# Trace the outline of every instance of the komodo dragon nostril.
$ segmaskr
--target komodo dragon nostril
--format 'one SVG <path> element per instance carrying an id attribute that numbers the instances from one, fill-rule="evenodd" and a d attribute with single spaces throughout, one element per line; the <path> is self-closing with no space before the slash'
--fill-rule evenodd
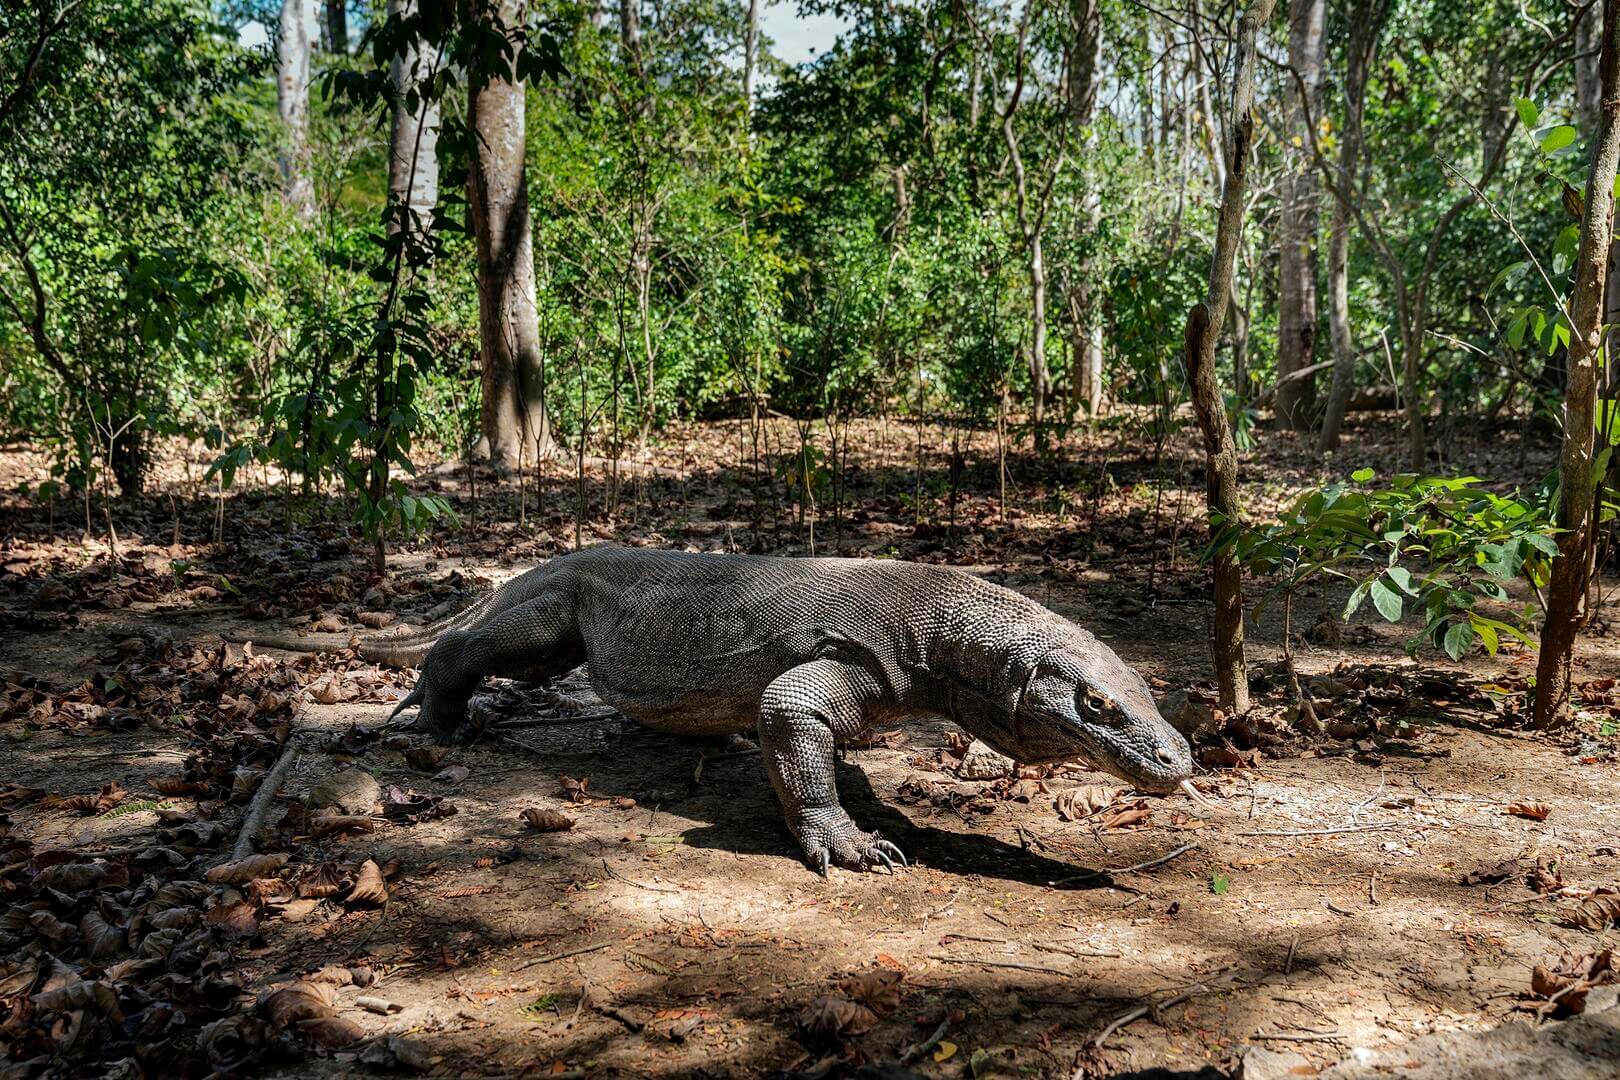
<path id="1" fill-rule="evenodd" d="M 1162 746 L 1156 752 L 1156 757 L 1159 762 L 1166 765 L 1172 765 L 1175 761 L 1175 757 L 1171 750 Z"/>

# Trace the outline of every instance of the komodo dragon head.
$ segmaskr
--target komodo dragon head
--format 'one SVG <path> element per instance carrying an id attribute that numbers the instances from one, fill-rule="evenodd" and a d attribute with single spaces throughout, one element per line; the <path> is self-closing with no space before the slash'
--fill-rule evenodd
<path id="1" fill-rule="evenodd" d="M 974 709 L 972 731 L 998 751 L 1024 764 L 1043 764 L 1082 758 L 1146 791 L 1167 792 L 1184 785 L 1193 771 L 1189 742 L 1161 716 L 1145 680 L 1105 644 L 1077 625 L 1055 616 L 1049 625 L 1027 628 L 1001 657 L 1000 670 L 992 681 L 1010 690 Z"/>

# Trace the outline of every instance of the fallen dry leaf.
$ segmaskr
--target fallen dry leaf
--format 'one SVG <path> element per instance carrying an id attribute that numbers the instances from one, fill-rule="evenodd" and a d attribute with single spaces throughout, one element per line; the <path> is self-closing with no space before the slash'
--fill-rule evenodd
<path id="1" fill-rule="evenodd" d="M 1147 821 L 1150 815 L 1149 809 L 1144 805 L 1139 804 L 1122 808 L 1101 819 L 1098 824 L 1098 829 L 1105 830 L 1124 829 L 1139 825 Z"/>
<path id="2" fill-rule="evenodd" d="M 867 1006 L 879 1017 L 890 1016 L 900 1007 L 900 985 L 904 977 L 903 972 L 881 967 L 847 978 L 839 983 L 840 989 L 850 998 Z"/>
<path id="3" fill-rule="evenodd" d="M 249 856 L 239 861 L 229 862 L 210 869 L 205 876 L 207 880 L 216 884 L 242 885 L 257 878 L 275 876 L 290 859 L 287 853 L 268 853 Z"/>
<path id="4" fill-rule="evenodd" d="M 1601 890 L 1581 903 L 1573 916 L 1574 924 L 1584 929 L 1596 931 L 1620 926 L 1620 895 L 1610 890 Z"/>
<path id="5" fill-rule="evenodd" d="M 1552 807 L 1544 803 L 1521 802 L 1513 803 L 1507 806 L 1504 812 L 1510 815 L 1517 816 L 1537 821 L 1544 821 L 1550 813 Z"/>
<path id="6" fill-rule="evenodd" d="M 375 861 L 368 859 L 360 865 L 356 873 L 354 883 L 344 902 L 349 905 L 368 906 L 380 906 L 388 900 L 387 885 L 379 868 Z"/>
<path id="7" fill-rule="evenodd" d="M 337 1000 L 335 991 L 331 986 L 301 980 L 290 985 L 271 991 L 260 1000 L 258 1009 L 278 1029 L 286 1028 L 302 1020 L 330 1016 Z"/>
<path id="8" fill-rule="evenodd" d="M 554 832 L 571 830 L 575 824 L 574 819 L 558 811 L 544 808 L 529 807 L 523 810 L 520 816 L 532 829 L 541 832 Z"/>
<path id="9" fill-rule="evenodd" d="M 1616 976 L 1611 949 L 1594 954 L 1565 953 L 1557 957 L 1547 956 L 1533 968 L 1531 983 L 1532 994 L 1556 1002 L 1555 1013 L 1574 1016 L 1584 1010 L 1587 995 L 1591 988 L 1614 982 Z"/>
<path id="10" fill-rule="evenodd" d="M 1061 821 L 1075 821 L 1087 818 L 1107 808 L 1115 802 L 1121 793 L 1121 789 L 1100 785 L 1089 785 L 1060 794 L 1054 803 L 1054 809 Z"/>
<path id="11" fill-rule="evenodd" d="M 824 1041 L 837 1041 L 867 1033 L 875 1024 L 878 1016 L 865 1006 L 840 997 L 825 996 L 814 999 L 799 1014 L 798 1023 L 807 1036 Z"/>
<path id="12" fill-rule="evenodd" d="M 588 777 L 576 778 L 561 774 L 559 778 L 562 796 L 577 804 L 584 804 L 589 803 L 591 799 L 587 792 L 589 781 Z"/>
<path id="13" fill-rule="evenodd" d="M 369 833 L 375 831 L 378 823 L 376 819 L 366 815 L 350 815 L 329 811 L 318 813 L 309 819 L 310 836 L 318 837 L 347 832 L 358 832 Z"/>

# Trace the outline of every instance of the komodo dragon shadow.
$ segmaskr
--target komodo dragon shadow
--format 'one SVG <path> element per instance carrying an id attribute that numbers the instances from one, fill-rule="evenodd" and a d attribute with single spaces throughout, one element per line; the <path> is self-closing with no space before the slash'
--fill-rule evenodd
<path id="1" fill-rule="evenodd" d="M 918 862 L 940 872 L 961 875 L 976 875 L 1036 886 L 1054 886 L 1063 890 L 1085 890 L 1115 886 L 1108 873 L 1060 861 L 985 834 L 971 831 L 971 824 L 960 821 L 961 830 L 918 824 L 879 797 L 860 765 L 841 759 L 836 766 L 838 789 L 847 808 L 914 856 Z M 780 855 L 790 852 L 792 836 L 778 827 L 754 825 L 748 817 L 762 800 L 752 798 L 741 781 L 722 800 L 703 798 L 701 814 L 717 821 L 683 832 L 684 845 L 745 854 Z M 747 776 L 747 787 L 755 786 L 758 765 L 750 760 L 734 770 Z M 686 804 L 671 807 L 686 813 Z"/>
<path id="2" fill-rule="evenodd" d="M 368 660 L 422 666 L 415 688 L 394 712 L 417 706 L 417 725 L 445 741 L 466 741 L 478 733 L 467 717 L 468 700 L 487 676 L 544 681 L 584 663 L 599 698 L 649 729 L 684 735 L 719 735 L 757 731 L 765 766 L 791 832 L 810 864 L 825 874 L 831 864 L 862 870 L 906 862 L 899 846 L 856 825 L 837 797 L 834 745 L 870 725 L 923 716 L 944 717 L 1013 759 L 1034 765 L 1084 758 L 1147 791 L 1170 791 L 1187 783 L 1192 767 L 1189 745 L 1159 714 L 1144 679 L 1092 634 L 1027 597 L 949 567 L 879 560 L 728 556 L 602 546 L 559 556 L 509 581 L 460 613 L 418 635 L 365 641 L 359 650 Z"/>

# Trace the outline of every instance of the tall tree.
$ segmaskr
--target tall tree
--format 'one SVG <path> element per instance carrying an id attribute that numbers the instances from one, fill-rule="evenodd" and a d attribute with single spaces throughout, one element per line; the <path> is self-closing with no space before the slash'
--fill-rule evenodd
<path id="1" fill-rule="evenodd" d="M 1279 424 L 1301 431 L 1311 426 L 1315 407 L 1315 377 L 1301 373 L 1315 362 L 1317 319 L 1317 236 L 1319 217 L 1319 187 L 1303 128 L 1322 114 L 1326 0 L 1292 0 L 1289 15 L 1289 63 L 1297 77 L 1288 83 L 1280 221 L 1276 416 Z"/>
<path id="2" fill-rule="evenodd" d="M 1620 160 L 1620 0 L 1604 0 L 1600 53 L 1600 116 L 1586 188 L 1574 282 L 1566 305 L 1570 328 L 1563 424 L 1563 443 L 1559 461 L 1559 556 L 1553 560 L 1538 660 L 1533 719 L 1538 727 L 1552 727 L 1567 719 L 1574 639 L 1583 616 L 1596 535 L 1594 455 L 1596 405 L 1602 354 L 1603 294 L 1613 227 L 1613 189 Z"/>
<path id="3" fill-rule="evenodd" d="M 1352 211 L 1345 199 L 1335 199 L 1332 212 L 1327 276 L 1330 332 L 1333 358 L 1333 380 L 1318 442 L 1318 449 L 1325 452 L 1336 449 L 1353 385 L 1356 355 L 1350 317 L 1348 290 Z M 1366 91 L 1372 61 L 1391 8 L 1391 0 L 1355 0 L 1347 10 L 1350 31 L 1345 53 L 1343 124 L 1340 137 L 1338 166 L 1343 187 L 1348 190 L 1359 188 Z"/>
<path id="4" fill-rule="evenodd" d="M 745 115 L 751 118 L 753 111 L 754 87 L 757 70 L 760 10 L 761 0 L 748 0 L 744 44 L 743 90 Z"/>
<path id="5" fill-rule="evenodd" d="M 1234 47 L 1232 108 L 1227 124 L 1225 177 L 1217 221 L 1217 230 L 1205 299 L 1190 310 L 1185 331 L 1185 355 L 1195 410 L 1206 448 L 1207 503 L 1213 526 L 1217 532 L 1234 527 L 1240 519 L 1236 446 L 1215 369 L 1217 345 L 1231 296 L 1236 254 L 1243 227 L 1247 173 L 1254 132 L 1254 77 L 1259 29 L 1269 21 L 1275 0 L 1256 0 L 1242 17 Z M 1249 695 L 1244 648 L 1241 567 L 1229 546 L 1219 544 L 1213 562 L 1214 619 L 1213 656 L 1222 707 L 1238 715 L 1249 710 Z"/>
<path id="6" fill-rule="evenodd" d="M 282 0 L 277 32 L 277 99 L 283 142 L 280 157 L 284 199 L 297 215 L 306 219 L 312 218 L 315 210 L 308 135 L 309 92 L 312 45 L 315 35 L 313 0 Z"/>
<path id="7" fill-rule="evenodd" d="M 1089 235 L 1095 233 L 1100 219 L 1100 200 L 1096 185 L 1083 175 L 1077 189 L 1076 227 L 1086 234 L 1078 238 L 1077 248 L 1081 253 L 1073 270 L 1068 296 L 1075 389 L 1089 416 L 1095 417 L 1103 405 L 1102 321 L 1097 310 L 1099 291 L 1095 288 L 1093 260 L 1086 254 Z M 1091 126 L 1095 107 L 1102 36 L 1101 0 L 1071 0 L 1071 31 L 1074 38 L 1065 103 L 1073 140 L 1084 149 L 1092 145 Z"/>
<path id="8" fill-rule="evenodd" d="M 348 0 L 325 0 L 326 32 L 328 48 L 334 53 L 347 54 L 349 49 L 347 18 Z M 394 10 L 391 3 L 390 11 Z"/>
<path id="9" fill-rule="evenodd" d="M 508 65 L 504 70 L 480 71 L 469 81 L 468 126 L 470 131 L 469 208 L 476 239 L 482 378 L 481 437 L 473 452 L 509 468 L 555 451 L 544 403 L 544 366 L 540 349 L 529 201 L 525 163 L 525 84 Z M 477 15 L 504 34 L 520 19 L 520 0 L 482 0 Z"/>
<path id="10" fill-rule="evenodd" d="M 419 92 L 413 94 L 439 67 L 439 51 L 414 37 L 405 50 L 391 59 L 390 70 L 393 96 L 388 178 L 390 205 L 408 211 L 413 231 L 425 232 L 431 223 L 431 215 L 438 198 L 439 169 L 436 155 L 439 130 L 439 102 Z M 417 14 L 418 0 L 388 0 L 388 16 L 404 20 Z M 405 219 L 396 209 L 390 228 L 398 228 Z"/>

